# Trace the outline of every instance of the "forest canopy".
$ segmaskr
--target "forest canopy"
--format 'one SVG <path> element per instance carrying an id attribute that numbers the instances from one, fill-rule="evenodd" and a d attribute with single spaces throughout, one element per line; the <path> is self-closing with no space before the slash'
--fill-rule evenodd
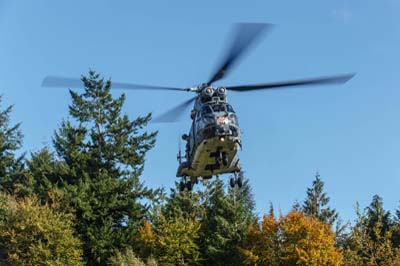
<path id="1" fill-rule="evenodd" d="M 226 186 L 221 179 L 215 178 L 196 190 L 179 192 L 178 184 L 167 192 L 164 188 L 150 189 L 142 178 L 146 155 L 156 144 L 157 132 L 149 132 L 146 127 L 152 118 L 151 114 L 131 118 L 122 112 L 125 94 L 114 98 L 110 92 L 112 81 L 103 79 L 97 72 L 90 71 L 88 75 L 82 77 L 84 92 L 70 91 L 69 118 L 61 121 L 52 138 L 52 145 L 26 155 L 22 149 L 23 136 L 19 124 L 9 120 L 14 107 L 0 105 L 0 265 L 265 265 L 400 265 L 400 209 L 393 214 L 384 209 L 383 200 L 379 195 L 374 195 L 369 206 L 356 208 L 357 219 L 351 223 L 341 223 L 339 212 L 331 206 L 322 178 L 317 174 L 310 187 L 306 188 L 304 201 L 295 203 L 289 213 L 276 213 L 271 203 L 270 211 L 261 217 L 255 213 L 255 205 L 250 182 L 245 176 L 242 188 Z"/>

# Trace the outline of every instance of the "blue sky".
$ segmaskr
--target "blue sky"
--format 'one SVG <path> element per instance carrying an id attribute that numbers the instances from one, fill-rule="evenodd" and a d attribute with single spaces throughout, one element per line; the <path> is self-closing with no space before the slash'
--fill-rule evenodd
<path id="1" fill-rule="evenodd" d="M 370 203 L 373 194 L 379 194 L 383 197 L 386 208 L 392 211 L 399 206 L 400 159 L 399 89 L 400 1 L 394 0 L 321 1 L 317 0 L 291 1 L 234 1 L 108 1 L 14 1 L 0 0 L 0 92 L 3 96 L 3 105 L 14 104 L 13 122 L 21 121 L 24 135 L 24 150 L 33 151 L 50 144 L 53 133 L 67 113 L 70 98 L 67 90 L 40 87 L 43 78 L 47 75 L 78 77 L 92 68 L 117 81 L 160 85 L 191 86 L 205 81 L 214 69 L 226 43 L 231 24 L 237 22 L 269 22 L 277 25 L 231 73 L 229 77 L 218 83 L 227 85 L 264 82 L 350 72 L 357 72 L 357 76 L 344 86 L 302 88 L 246 93 L 229 93 L 229 99 L 239 116 L 243 137 L 243 150 L 240 154 L 242 165 L 251 181 L 259 213 L 265 212 L 270 201 L 283 212 L 288 211 L 295 200 L 302 200 L 318 169 L 325 183 L 331 202 L 345 220 L 354 219 L 354 205 L 357 200 L 363 207 Z M 160 130 L 156 147 L 147 157 L 144 179 L 150 187 L 170 187 L 176 179 L 176 156 L 179 136 L 190 127 L 189 113 L 181 123 L 166 125 L 150 125 L 149 130 Z M 132 117 L 149 112 L 160 113 L 191 97 L 188 93 L 168 92 L 126 91 L 127 99 L 124 111 Z"/>

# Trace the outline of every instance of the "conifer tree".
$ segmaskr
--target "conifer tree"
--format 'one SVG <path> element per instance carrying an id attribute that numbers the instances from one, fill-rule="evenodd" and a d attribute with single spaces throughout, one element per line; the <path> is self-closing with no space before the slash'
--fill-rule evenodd
<path id="1" fill-rule="evenodd" d="M 22 134 L 20 128 L 20 123 L 12 125 L 10 121 L 10 115 L 13 109 L 13 106 L 9 106 L 3 110 L 0 110 L 0 189 L 5 192 L 12 193 L 20 191 L 20 180 L 23 176 L 22 177 L 23 166 L 22 161 L 24 156 L 22 155 L 18 156 L 16 153 L 19 148 L 21 148 L 22 142 Z M 1 106 L 2 99 L 0 95 L 0 108 Z"/>
<path id="2" fill-rule="evenodd" d="M 335 209 L 331 209 L 328 205 L 330 199 L 324 191 L 324 183 L 321 179 L 319 174 L 317 173 L 314 181 L 313 182 L 312 187 L 307 189 L 307 196 L 303 203 L 301 210 L 307 215 L 316 218 L 325 223 L 331 225 L 338 219 L 338 214 Z"/>
<path id="3" fill-rule="evenodd" d="M 379 196 L 375 195 L 370 205 L 362 212 L 357 204 L 356 210 L 357 214 L 357 219 L 355 224 L 352 228 L 347 242 L 347 246 L 344 249 L 344 256 L 346 264 L 351 266 L 366 265 L 374 265 L 391 266 L 400 265 L 400 249 L 395 247 L 393 244 L 392 239 L 393 228 L 390 226 L 389 213 L 383 209 L 383 204 L 382 200 Z"/>
<path id="4" fill-rule="evenodd" d="M 379 235 L 384 235 L 391 230 L 392 223 L 390 213 L 389 211 L 385 211 L 383 207 L 383 199 L 378 195 L 374 195 L 372 201 L 369 206 L 365 209 L 366 211 L 366 218 L 365 222 L 366 224 L 367 232 L 372 239 L 376 239 L 376 225 L 379 223 L 380 230 Z"/>
<path id="5" fill-rule="evenodd" d="M 205 214 L 205 202 L 206 192 L 204 192 L 199 189 L 194 191 L 190 191 L 186 190 L 182 191 L 179 190 L 179 185 L 177 182 L 175 189 L 171 189 L 171 194 L 167 198 L 163 210 L 163 215 L 169 218 L 173 218 L 182 216 L 186 218 L 196 219 L 196 220 L 200 221 L 204 220 Z"/>
<path id="6" fill-rule="evenodd" d="M 63 121 L 53 140 L 56 153 L 64 166 L 56 172 L 54 182 L 65 189 L 76 214 L 76 228 L 81 237 L 84 247 L 84 253 L 87 265 L 104 265 L 115 250 L 120 250 L 130 243 L 139 225 L 146 214 L 148 207 L 142 200 L 153 196 L 153 191 L 148 189 L 139 178 L 143 170 L 146 152 L 154 146 L 156 133 L 149 133 L 141 131 L 151 118 L 150 114 L 144 117 L 139 117 L 131 122 L 127 115 L 122 115 L 122 109 L 125 99 L 124 94 L 114 100 L 110 92 L 112 81 L 104 81 L 95 71 L 90 71 L 88 77 L 81 77 L 85 87 L 82 94 L 70 90 L 72 103 L 69 107 L 69 112 L 72 119 Z"/>
<path id="7" fill-rule="evenodd" d="M 203 224 L 204 240 L 204 255 L 207 265 L 241 265 L 240 255 L 238 249 L 240 243 L 248 232 L 248 226 L 255 221 L 254 214 L 254 202 L 248 180 L 245 180 L 241 189 L 236 188 L 230 189 L 226 193 L 224 188 L 223 181 L 217 178 L 211 185 L 209 203 L 207 207 L 207 218 Z"/>

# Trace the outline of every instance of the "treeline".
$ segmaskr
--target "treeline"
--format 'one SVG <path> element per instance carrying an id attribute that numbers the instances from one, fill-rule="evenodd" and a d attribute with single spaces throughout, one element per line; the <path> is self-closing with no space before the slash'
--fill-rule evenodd
<path id="1" fill-rule="evenodd" d="M 255 204 L 249 182 L 245 177 L 242 189 L 226 187 L 223 181 L 217 178 L 193 192 L 179 192 L 179 188 L 172 188 L 169 192 L 162 189 L 149 189 L 141 178 L 147 152 L 154 147 L 157 132 L 147 132 L 145 127 L 151 119 L 151 114 L 132 120 L 122 112 L 125 96 L 114 98 L 110 95 L 111 82 L 102 80 L 97 73 L 90 71 L 88 77 L 82 77 L 86 89 L 81 93 L 70 91 L 72 101 L 69 107 L 69 117 L 61 122 L 52 139 L 52 145 L 27 155 L 21 153 L 22 137 L 19 124 L 14 125 L 10 121 L 11 107 L 0 108 L 0 265 L 217 265 L 266 265 L 270 266 L 303 265 L 400 265 L 400 210 L 393 215 L 384 209 L 382 199 L 376 195 L 368 207 L 356 207 L 357 219 L 352 223 L 341 223 L 337 211 L 329 206 L 329 198 L 324 191 L 324 182 L 317 176 L 306 192 L 304 201 L 294 203 L 292 210 L 286 214 L 277 213 L 271 204 L 270 211 L 261 218 L 255 213 Z"/>

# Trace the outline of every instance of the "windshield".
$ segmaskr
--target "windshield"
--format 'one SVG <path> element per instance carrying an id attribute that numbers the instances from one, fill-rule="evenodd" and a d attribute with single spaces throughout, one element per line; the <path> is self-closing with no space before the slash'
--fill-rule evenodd
<path id="1" fill-rule="evenodd" d="M 231 105 L 229 104 L 226 105 L 227 111 L 228 112 L 235 113 Z"/>
<path id="2" fill-rule="evenodd" d="M 225 109 L 225 105 L 213 105 L 212 108 L 214 112 L 223 112 L 227 111 Z"/>
<path id="3" fill-rule="evenodd" d="M 202 113 L 203 117 L 204 115 L 212 113 L 212 110 L 210 106 L 203 106 L 202 109 Z"/>
<path id="4" fill-rule="evenodd" d="M 213 112 L 224 112 L 235 113 L 231 105 L 229 104 L 220 104 L 211 106 L 207 105 L 202 107 L 201 113 L 203 116 L 209 114 Z"/>

